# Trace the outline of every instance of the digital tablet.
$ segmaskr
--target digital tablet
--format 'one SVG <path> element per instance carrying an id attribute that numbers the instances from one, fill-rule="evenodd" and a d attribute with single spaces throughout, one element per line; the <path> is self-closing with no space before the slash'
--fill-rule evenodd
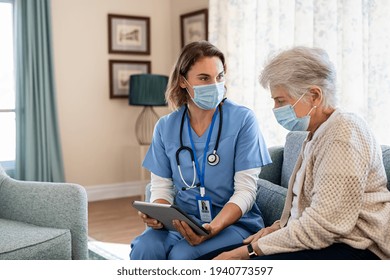
<path id="1" fill-rule="evenodd" d="M 166 229 L 176 231 L 175 227 L 173 226 L 172 221 L 175 220 L 185 221 L 193 230 L 193 231 L 199 235 L 206 236 L 210 233 L 201 225 L 175 205 L 166 204 L 152 203 L 140 201 L 133 201 L 133 207 L 146 214 L 150 217 L 155 219 L 161 222 Z"/>

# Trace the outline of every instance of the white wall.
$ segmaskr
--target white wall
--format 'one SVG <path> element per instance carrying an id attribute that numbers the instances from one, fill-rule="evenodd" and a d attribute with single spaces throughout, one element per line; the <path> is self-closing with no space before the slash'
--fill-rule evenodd
<path id="1" fill-rule="evenodd" d="M 135 120 L 142 108 L 128 106 L 126 99 L 109 99 L 109 84 L 108 63 L 109 59 L 130 60 L 150 60 L 152 64 L 152 73 L 168 74 L 180 50 L 180 27 L 179 18 L 181 14 L 208 7 L 208 0 L 196 1 L 184 0 L 52 0 L 52 25 L 56 84 L 60 132 L 64 161 L 66 180 L 86 186 L 107 185 L 140 180 L 140 170 L 141 154 L 134 133 Z M 107 17 L 108 13 L 151 17 L 151 55 L 120 55 L 108 53 L 108 36 Z M 167 108 L 158 108 L 157 112 L 161 115 L 169 112 Z"/>

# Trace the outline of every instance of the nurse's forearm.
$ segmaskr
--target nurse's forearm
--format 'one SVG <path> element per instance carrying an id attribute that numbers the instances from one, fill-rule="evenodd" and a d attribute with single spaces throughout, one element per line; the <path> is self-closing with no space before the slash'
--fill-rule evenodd
<path id="1" fill-rule="evenodd" d="M 233 203 L 227 203 L 219 213 L 213 220 L 210 224 L 212 226 L 214 234 L 218 233 L 227 227 L 234 223 L 241 218 L 242 214 L 240 207 Z"/>

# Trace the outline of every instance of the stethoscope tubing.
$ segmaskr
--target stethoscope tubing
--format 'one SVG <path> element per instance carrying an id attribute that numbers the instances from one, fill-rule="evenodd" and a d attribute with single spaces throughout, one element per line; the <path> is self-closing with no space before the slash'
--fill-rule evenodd
<path id="1" fill-rule="evenodd" d="M 182 116 L 180 128 L 180 146 L 176 152 L 176 155 L 175 155 L 179 173 L 181 179 L 186 186 L 187 187 L 182 189 L 190 189 L 195 188 L 199 185 L 195 185 L 196 177 L 196 168 L 194 152 L 192 148 L 183 145 L 183 141 L 182 137 L 185 118 L 188 108 L 186 105 L 182 115 Z M 182 175 L 182 174 L 180 166 L 180 158 L 179 156 L 182 151 L 188 151 L 190 154 L 192 162 L 193 168 L 193 180 L 191 185 L 187 184 Z M 208 161 L 209 165 L 213 166 L 219 163 L 219 157 L 217 153 L 219 143 L 220 139 L 223 121 L 222 107 L 221 103 L 220 105 L 219 103 L 218 108 L 220 114 L 220 118 L 217 137 L 216 143 L 212 154 L 209 155 L 208 158 L 212 155 L 214 155 L 216 160 L 216 163 Z"/>

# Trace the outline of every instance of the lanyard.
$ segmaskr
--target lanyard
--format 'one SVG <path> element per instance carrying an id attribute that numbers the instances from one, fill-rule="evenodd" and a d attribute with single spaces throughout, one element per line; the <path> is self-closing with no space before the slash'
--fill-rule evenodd
<path id="1" fill-rule="evenodd" d="M 201 186 L 202 187 L 204 188 L 204 180 L 206 161 L 207 153 L 210 140 L 217 114 L 217 110 L 216 109 L 213 115 L 212 120 L 208 134 L 204 150 L 203 163 L 202 168 L 202 172 L 200 169 L 196 153 L 195 145 L 194 144 L 191 131 L 190 120 L 188 114 L 188 112 L 186 116 L 188 128 L 188 131 L 192 149 L 194 154 L 194 157 L 195 165 L 197 173 Z"/>

